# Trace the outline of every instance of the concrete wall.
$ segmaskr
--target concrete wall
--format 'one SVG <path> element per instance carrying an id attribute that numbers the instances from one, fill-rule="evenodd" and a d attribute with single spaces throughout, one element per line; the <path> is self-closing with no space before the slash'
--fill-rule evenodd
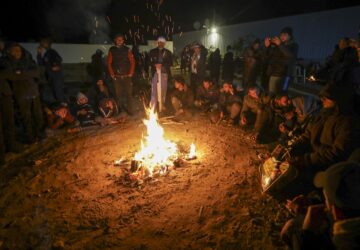
<path id="1" fill-rule="evenodd" d="M 63 63 L 67 64 L 68 63 L 87 63 L 91 62 L 91 57 L 95 52 L 98 49 L 102 50 L 106 55 L 108 53 L 108 49 L 113 45 L 99 44 L 62 44 L 54 43 L 52 46 L 60 55 L 63 59 Z M 32 54 L 34 59 L 36 60 L 36 55 L 37 51 L 38 43 L 21 43 L 22 46 Z M 157 46 L 156 41 L 148 41 L 148 45 L 143 45 L 139 47 L 140 52 L 144 51 L 148 51 L 153 48 Z M 166 48 L 173 52 L 173 43 L 174 42 L 170 41 L 166 43 Z"/>
<path id="2" fill-rule="evenodd" d="M 341 38 L 346 37 L 357 38 L 360 21 L 359 15 L 360 11 L 360 6 L 353 7 L 307 14 L 292 16 L 253 22 L 221 27 L 218 27 L 216 35 L 204 30 L 184 33 L 180 36 L 179 34 L 174 35 L 173 40 L 175 53 L 180 53 L 184 46 L 194 41 L 199 41 L 207 47 L 213 46 L 220 48 L 222 54 L 224 54 L 227 45 L 231 45 L 241 37 L 250 39 L 259 38 L 263 39 L 264 37 L 278 35 L 281 29 L 286 26 L 292 27 L 294 32 L 294 36 L 299 45 L 299 57 L 309 60 L 322 60 L 332 53 L 334 46 Z"/>
<path id="3" fill-rule="evenodd" d="M 109 48 L 113 45 L 99 44 L 60 44 L 54 43 L 52 46 L 60 55 L 63 59 L 64 69 L 64 77 L 66 82 L 90 82 L 91 80 L 86 70 L 87 66 L 91 61 L 91 57 L 95 52 L 98 49 L 102 50 L 107 55 Z M 38 43 L 20 43 L 24 48 L 30 52 L 35 60 L 37 55 L 37 49 L 39 45 Z M 139 47 L 140 52 L 149 51 L 157 46 L 157 41 L 150 40 L 147 45 L 143 45 Z M 166 48 L 173 52 L 173 41 L 168 41 L 165 45 Z M 131 44 L 129 47 L 131 48 Z"/>

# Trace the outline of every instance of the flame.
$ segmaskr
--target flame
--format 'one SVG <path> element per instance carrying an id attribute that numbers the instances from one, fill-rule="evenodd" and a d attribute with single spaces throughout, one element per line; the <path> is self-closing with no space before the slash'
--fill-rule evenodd
<path id="1" fill-rule="evenodd" d="M 190 150 L 188 158 L 189 156 L 189 159 L 192 159 L 196 157 L 196 149 L 194 143 L 192 143 L 190 147 Z"/>
<path id="2" fill-rule="evenodd" d="M 147 135 L 141 142 L 141 149 L 135 154 L 134 158 L 136 161 L 140 161 L 142 166 L 146 168 L 151 176 L 153 172 L 159 169 L 163 172 L 162 168 L 173 165 L 173 160 L 177 158 L 178 152 L 177 145 L 174 143 L 165 139 L 164 134 L 163 128 L 158 124 L 157 120 L 157 116 L 152 109 L 148 110 L 147 111 L 149 119 L 143 121 L 147 128 Z"/>
<path id="3" fill-rule="evenodd" d="M 309 75 L 309 80 L 312 81 L 316 81 L 316 79 L 312 74 L 310 77 Z"/>
<path id="4" fill-rule="evenodd" d="M 266 187 L 270 184 L 271 180 L 271 178 L 267 176 L 267 177 L 264 178 L 263 186 Z"/>

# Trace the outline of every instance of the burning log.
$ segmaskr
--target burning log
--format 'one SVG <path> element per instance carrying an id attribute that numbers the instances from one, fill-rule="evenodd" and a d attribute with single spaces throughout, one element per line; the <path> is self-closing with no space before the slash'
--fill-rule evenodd
<path id="1" fill-rule="evenodd" d="M 130 170 L 132 173 L 141 172 L 145 172 L 143 176 L 150 177 L 154 174 L 158 174 L 163 175 L 168 172 L 169 169 L 173 167 L 180 167 L 182 162 L 181 155 L 176 144 L 172 142 L 165 139 L 164 134 L 163 128 L 159 125 L 157 117 L 153 110 L 147 110 L 148 115 L 149 119 L 143 121 L 147 128 L 147 136 L 141 142 L 141 149 L 135 154 L 134 158 L 131 162 Z M 190 151 L 185 160 L 192 160 L 197 158 L 196 156 L 195 145 L 192 143 L 190 147 Z"/>
<path id="2" fill-rule="evenodd" d="M 131 166 L 130 170 L 131 172 L 135 172 L 139 170 L 141 166 L 141 162 L 136 160 L 132 160 L 131 162 Z"/>

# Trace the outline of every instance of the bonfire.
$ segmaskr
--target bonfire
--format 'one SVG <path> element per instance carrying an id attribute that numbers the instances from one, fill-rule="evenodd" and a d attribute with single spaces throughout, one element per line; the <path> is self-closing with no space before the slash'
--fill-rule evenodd
<path id="1" fill-rule="evenodd" d="M 143 122 L 147 129 L 147 133 L 145 137 L 141 140 L 141 146 L 139 151 L 135 153 L 134 160 L 132 166 L 132 170 L 134 171 L 141 170 L 146 172 L 146 176 L 151 176 L 155 173 L 163 174 L 166 173 L 169 168 L 174 166 L 174 162 L 183 156 L 180 151 L 179 153 L 178 147 L 175 143 L 171 141 L 164 138 L 164 131 L 158 122 L 157 114 L 151 109 L 148 109 L 147 112 L 148 119 L 144 119 Z M 187 158 L 188 160 L 196 158 L 195 145 L 192 143 L 190 147 L 190 152 Z"/>

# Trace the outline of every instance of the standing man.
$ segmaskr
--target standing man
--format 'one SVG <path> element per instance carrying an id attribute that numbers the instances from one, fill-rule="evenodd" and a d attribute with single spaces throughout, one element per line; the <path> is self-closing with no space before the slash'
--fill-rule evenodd
<path id="1" fill-rule="evenodd" d="M 220 71 L 221 63 L 221 57 L 219 48 L 218 48 L 211 54 L 210 55 L 208 65 L 210 72 L 210 76 L 212 81 L 217 85 L 219 84 Z"/>
<path id="2" fill-rule="evenodd" d="M 251 87 L 255 86 L 259 70 L 259 66 L 261 61 L 260 42 L 260 41 L 261 40 L 257 39 L 245 50 L 244 55 L 244 60 L 243 81 L 243 87 L 246 93 L 250 87 Z"/>
<path id="3" fill-rule="evenodd" d="M 109 74 L 112 80 L 115 91 L 115 94 L 118 105 L 126 110 L 129 115 L 132 115 L 132 81 L 131 79 L 134 73 L 135 66 L 135 62 L 133 54 L 130 48 L 125 45 L 125 39 L 123 34 L 117 34 L 114 38 L 114 45 L 109 49 L 107 63 L 108 61 L 108 68 Z M 125 108 L 124 105 L 121 105 L 121 95 L 126 94 L 127 103 L 127 107 Z"/>
<path id="4" fill-rule="evenodd" d="M 225 83 L 226 82 L 227 82 L 231 84 L 233 83 L 234 75 L 235 68 L 234 55 L 232 51 L 232 48 L 229 44 L 227 47 L 227 51 L 224 57 L 222 65 L 222 77 Z"/>
<path id="5" fill-rule="evenodd" d="M 14 108 L 13 98 L 13 94 L 8 81 L 6 79 L 9 75 L 8 71 L 5 68 L 4 62 L 4 58 L 0 58 L 0 128 L 0 145 L 0 166 L 2 161 L 2 157 L 5 152 L 11 152 L 18 153 L 22 151 L 21 145 L 16 140 L 15 131 Z"/>
<path id="6" fill-rule="evenodd" d="M 166 39 L 163 37 L 159 37 L 157 41 L 158 43 L 158 47 L 151 50 L 149 54 L 151 66 L 152 79 L 152 83 L 151 106 L 155 108 L 158 107 L 159 112 L 162 112 L 165 108 L 165 104 L 167 89 L 168 81 L 171 76 L 170 68 L 173 62 L 172 59 L 172 54 L 169 50 L 165 48 Z"/>
<path id="7" fill-rule="evenodd" d="M 192 47 L 193 49 L 193 53 L 191 59 L 191 78 L 190 83 L 192 88 L 194 92 L 196 91 L 197 87 L 201 85 L 205 76 L 206 64 L 205 66 L 206 61 L 206 57 L 207 53 L 206 49 L 202 47 L 199 43 L 195 43 Z"/>
<path id="8" fill-rule="evenodd" d="M 56 101 L 61 102 L 65 102 L 64 91 L 64 77 L 62 67 L 62 58 L 57 51 L 51 48 L 51 40 L 48 38 L 44 38 L 40 40 L 40 44 L 37 51 L 37 61 L 39 66 L 45 67 L 45 74 L 47 79 L 52 87 L 53 93 Z"/>
<path id="9" fill-rule="evenodd" d="M 287 92 L 289 84 L 290 77 L 292 74 L 298 51 L 298 45 L 293 39 L 293 35 L 291 27 L 286 27 L 281 30 L 280 37 L 266 38 L 265 41 L 265 47 L 272 47 L 268 69 L 270 77 L 269 82 L 269 92 L 276 95 L 282 93 Z"/>
<path id="10" fill-rule="evenodd" d="M 29 144 L 33 143 L 38 139 L 43 139 L 43 117 L 38 84 L 35 78 L 39 78 L 39 73 L 35 62 L 32 58 L 28 58 L 24 49 L 18 43 L 13 43 L 9 48 L 9 57 L 6 63 L 6 69 L 8 73 L 7 79 L 8 79 L 12 86 L 14 98 L 19 108 L 19 112 L 23 123 L 25 135 L 25 142 Z"/>

